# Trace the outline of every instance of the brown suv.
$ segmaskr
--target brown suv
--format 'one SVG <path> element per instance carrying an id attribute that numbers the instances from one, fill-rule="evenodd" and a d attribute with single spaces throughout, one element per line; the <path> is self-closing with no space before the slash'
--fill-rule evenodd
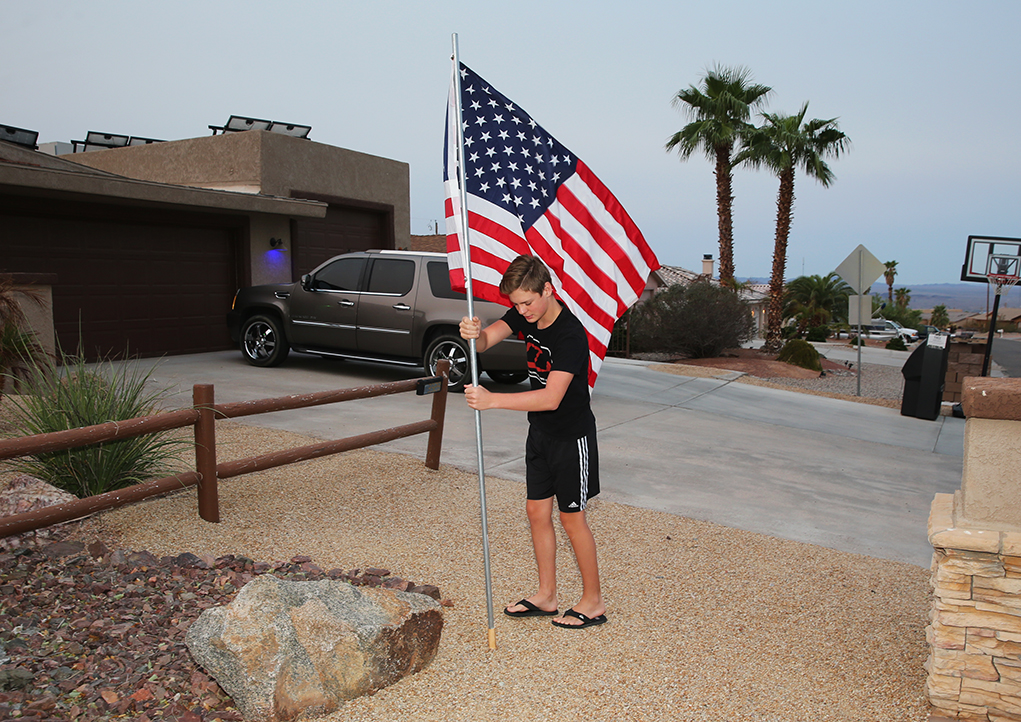
<path id="1" fill-rule="evenodd" d="M 263 285 L 238 290 L 227 319 L 231 337 L 239 343 L 246 361 L 257 366 L 276 366 L 285 360 L 290 350 L 327 357 L 357 359 L 423 367 L 433 374 L 440 358 L 451 361 L 450 389 L 460 389 L 470 377 L 467 343 L 459 337 L 458 322 L 468 312 L 465 295 L 451 290 L 445 254 L 396 251 L 370 251 L 341 255 L 328 260 L 296 283 Z M 527 378 L 524 343 L 510 338 L 479 355 L 479 368 L 500 383 L 519 383 Z M 491 302 L 475 301 L 475 313 L 485 325 L 499 319 L 507 309 Z"/>

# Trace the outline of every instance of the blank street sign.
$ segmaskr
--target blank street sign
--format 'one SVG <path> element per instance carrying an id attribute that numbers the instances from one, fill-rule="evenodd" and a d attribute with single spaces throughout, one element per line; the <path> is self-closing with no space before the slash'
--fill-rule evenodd
<path id="1" fill-rule="evenodd" d="M 861 244 L 834 270 L 857 294 L 865 294 L 872 285 L 886 270 L 886 266 Z"/>

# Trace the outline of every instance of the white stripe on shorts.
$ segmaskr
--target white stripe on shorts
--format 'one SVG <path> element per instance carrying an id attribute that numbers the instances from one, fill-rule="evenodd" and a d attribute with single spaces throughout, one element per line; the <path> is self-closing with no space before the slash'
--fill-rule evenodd
<path id="1" fill-rule="evenodd" d="M 588 456 L 587 435 L 578 439 L 578 455 L 580 467 L 580 510 L 584 510 L 587 504 L 589 461 Z"/>

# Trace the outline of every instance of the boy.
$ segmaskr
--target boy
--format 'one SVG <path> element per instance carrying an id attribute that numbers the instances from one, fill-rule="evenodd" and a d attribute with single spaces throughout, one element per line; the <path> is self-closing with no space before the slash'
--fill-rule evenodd
<path id="1" fill-rule="evenodd" d="M 501 319 L 482 330 L 479 318 L 463 318 L 459 330 L 463 339 L 475 339 L 478 354 L 514 333 L 523 333 L 526 341 L 531 391 L 511 394 L 492 393 L 480 386 L 466 386 L 464 394 L 470 408 L 481 410 L 496 408 L 528 411 L 529 430 L 526 446 L 526 507 L 538 571 L 538 592 L 503 610 L 510 617 L 553 616 L 554 626 L 577 629 L 607 622 L 600 586 L 595 541 L 584 514 L 587 500 L 599 494 L 595 420 L 591 410 L 588 384 L 589 352 L 586 333 L 580 321 L 555 298 L 548 269 L 536 256 L 520 255 L 510 264 L 501 281 L 500 290 L 514 305 Z M 571 542 L 582 578 L 582 597 L 576 605 L 559 616 L 556 577 L 556 534 L 551 515 L 554 495 L 557 499 L 561 523 Z"/>

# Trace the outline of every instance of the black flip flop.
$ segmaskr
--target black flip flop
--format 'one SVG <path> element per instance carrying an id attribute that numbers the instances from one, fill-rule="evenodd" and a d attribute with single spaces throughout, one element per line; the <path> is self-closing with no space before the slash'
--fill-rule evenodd
<path id="1" fill-rule="evenodd" d="M 605 614 L 590 618 L 583 614 L 576 611 L 573 608 L 566 611 L 563 615 L 565 617 L 573 617 L 581 620 L 581 624 L 570 624 L 553 620 L 551 623 L 555 626 L 568 629 L 579 629 L 606 623 L 608 620 Z"/>
<path id="2" fill-rule="evenodd" d="M 523 611 L 510 612 L 505 606 L 504 614 L 511 617 L 555 616 L 558 614 L 558 610 L 548 611 L 540 609 L 537 606 L 525 599 L 523 599 L 516 603 L 516 606 L 522 606 L 527 608 Z"/>

